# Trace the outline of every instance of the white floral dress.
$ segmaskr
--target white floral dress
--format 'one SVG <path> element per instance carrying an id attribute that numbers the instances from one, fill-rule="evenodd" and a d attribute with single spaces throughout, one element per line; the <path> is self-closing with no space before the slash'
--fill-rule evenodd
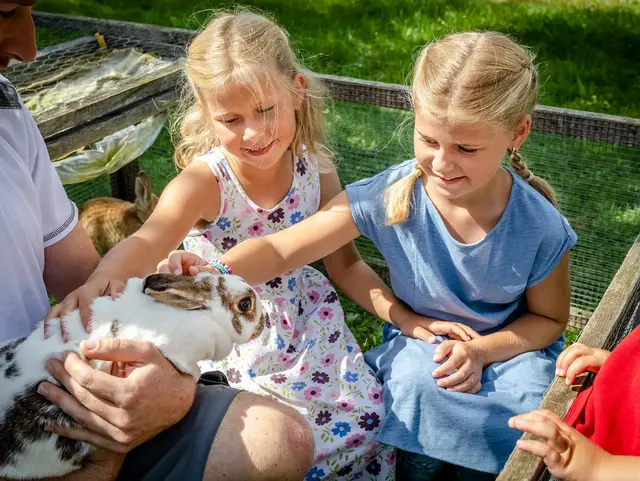
<path id="1" fill-rule="evenodd" d="M 261 336 L 247 344 L 235 347 L 231 354 L 222 361 L 201 363 L 201 371 L 220 370 L 226 374 L 232 386 L 254 393 L 273 397 L 295 408 L 308 419 L 314 434 L 316 449 L 314 463 L 305 480 L 339 480 L 346 479 L 393 480 L 395 471 L 395 452 L 392 448 L 375 443 L 375 439 L 385 415 L 381 386 L 365 362 L 356 340 L 344 322 L 344 315 L 336 293 L 329 281 L 315 269 L 306 266 L 283 274 L 256 288 L 267 314 L 266 327 Z M 272 209 L 262 209 L 248 197 L 219 148 L 199 158 L 207 163 L 216 177 L 221 195 L 221 208 L 217 218 L 204 228 L 192 231 L 184 242 L 185 249 L 210 260 L 218 257 L 243 240 L 276 232 L 298 223 L 318 210 L 320 199 L 319 175 L 309 160 L 295 159 L 292 187 L 284 199 Z"/>

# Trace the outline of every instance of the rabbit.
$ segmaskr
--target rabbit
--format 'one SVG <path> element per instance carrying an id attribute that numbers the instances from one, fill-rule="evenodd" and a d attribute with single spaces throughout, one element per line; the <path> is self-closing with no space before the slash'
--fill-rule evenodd
<path id="1" fill-rule="evenodd" d="M 43 430 L 46 425 L 78 426 L 73 419 L 37 393 L 37 387 L 43 380 L 59 384 L 43 367 L 50 357 L 61 358 L 65 349 L 78 352 L 80 341 L 90 339 L 116 338 L 139 339 L 153 343 L 178 370 L 197 379 L 201 373 L 196 362 L 209 359 L 219 360 L 230 354 L 234 344 L 245 343 L 259 336 L 265 325 L 260 299 L 253 289 L 238 276 L 201 273 L 193 278 L 168 274 L 153 274 L 144 279 L 130 278 L 120 298 L 100 297 L 92 302 L 91 333 L 86 334 L 77 309 L 62 319 L 71 339 L 63 344 L 59 319 L 53 319 L 50 325 L 51 336 L 45 340 L 43 321 L 39 323 L 29 336 L 0 344 L 0 378 L 2 385 L 0 392 L 0 478 L 27 479 L 60 476 L 81 468 L 84 461 L 94 448 L 86 443 L 68 439 Z M 111 362 L 91 360 L 90 364 L 97 369 L 111 373 Z"/>
<path id="2" fill-rule="evenodd" d="M 103 256 L 118 243 L 137 231 L 149 217 L 157 205 L 158 197 L 152 191 L 150 179 L 145 172 L 139 172 L 135 182 L 135 190 L 136 198 L 134 203 L 110 197 L 102 197 L 89 200 L 79 209 L 79 220 L 91 239 L 94 246 L 100 255 Z"/>

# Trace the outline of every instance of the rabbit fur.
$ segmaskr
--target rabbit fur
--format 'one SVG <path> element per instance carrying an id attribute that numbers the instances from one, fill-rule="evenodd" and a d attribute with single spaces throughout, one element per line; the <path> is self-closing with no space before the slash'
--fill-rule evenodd
<path id="1" fill-rule="evenodd" d="M 136 198 L 134 203 L 110 197 L 101 197 L 89 200 L 79 209 L 79 221 L 88 234 L 94 246 L 100 255 L 104 255 L 118 243 L 136 232 L 149 217 L 157 205 L 158 197 L 152 191 L 151 182 L 146 172 L 140 172 L 136 178 L 135 189 Z"/>
<path id="2" fill-rule="evenodd" d="M 152 342 L 178 370 L 197 379 L 201 373 L 196 362 L 209 359 L 220 360 L 230 353 L 234 344 L 246 343 L 260 334 L 265 324 L 259 297 L 239 276 L 201 273 L 194 277 L 175 276 L 170 274 L 153 274 L 145 279 L 131 278 L 121 296 L 114 300 L 110 297 L 98 297 L 92 302 L 91 333 L 86 333 L 76 309 L 63 319 L 70 341 L 63 343 L 59 318 L 49 324 L 51 336 L 45 340 L 42 321 L 29 336 L 0 344 L 0 478 L 25 479 L 60 476 L 80 468 L 93 447 L 86 443 L 69 439 L 43 430 L 46 425 L 77 426 L 74 420 L 37 393 L 37 386 L 44 381 L 60 384 L 43 368 L 48 358 L 61 358 L 65 350 L 78 351 L 81 340 L 112 338 L 138 339 Z M 92 366 L 110 373 L 111 362 L 89 361 Z"/>

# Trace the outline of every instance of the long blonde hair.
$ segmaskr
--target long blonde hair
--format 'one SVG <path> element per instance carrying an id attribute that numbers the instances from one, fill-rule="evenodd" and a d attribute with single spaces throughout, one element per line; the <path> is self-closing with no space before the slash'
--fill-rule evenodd
<path id="1" fill-rule="evenodd" d="M 538 73 L 533 63 L 534 55 L 504 35 L 496 32 L 468 32 L 448 36 L 442 40 L 426 45 L 421 52 L 414 70 L 411 93 L 414 112 L 420 109 L 441 114 L 465 123 L 485 123 L 508 130 L 515 130 L 524 117 L 532 113 L 537 100 L 539 85 Z M 409 215 L 415 183 L 423 172 L 416 164 L 416 170 L 387 189 L 385 197 L 387 225 L 393 225 L 406 221 Z M 508 149 L 512 169 L 555 206 L 556 198 L 552 189 L 544 179 L 533 175 L 517 150 Z"/>
<path id="2" fill-rule="evenodd" d="M 333 157 L 324 144 L 325 130 L 323 107 L 326 95 L 324 86 L 312 73 L 302 68 L 292 50 L 286 32 L 265 16 L 242 9 L 235 12 L 217 12 L 201 33 L 197 35 L 188 48 L 185 71 L 186 82 L 178 117 L 173 126 L 173 134 L 178 140 L 174 158 L 180 168 L 186 167 L 194 158 L 207 152 L 219 144 L 206 108 L 205 98 L 221 98 L 230 86 L 244 86 L 259 93 L 265 83 L 270 88 L 286 89 L 294 95 L 303 95 L 301 106 L 295 113 L 296 130 L 289 150 L 302 159 L 304 146 L 306 154 L 317 159 L 317 167 L 320 172 L 334 171 Z M 302 74 L 307 82 L 302 94 L 292 86 L 295 74 Z"/>

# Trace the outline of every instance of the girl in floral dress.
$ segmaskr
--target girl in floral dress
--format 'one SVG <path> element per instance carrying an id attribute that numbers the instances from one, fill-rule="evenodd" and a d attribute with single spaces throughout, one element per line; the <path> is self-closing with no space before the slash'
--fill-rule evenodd
<path id="1" fill-rule="evenodd" d="M 344 321 L 344 315 L 335 290 L 327 279 L 313 268 L 307 266 L 276 277 L 256 288 L 267 312 L 266 327 L 261 337 L 248 344 L 237 346 L 230 356 L 221 362 L 206 362 L 201 365 L 202 371 L 219 370 L 226 374 L 231 386 L 275 397 L 295 407 L 308 418 L 315 432 L 317 462 L 308 475 L 308 479 L 333 479 L 329 474 L 333 473 L 335 479 L 352 479 L 351 474 L 365 471 L 365 479 L 392 479 L 393 451 L 373 442 L 384 413 L 381 389 L 364 361 L 357 343 Z M 317 212 L 320 200 L 320 175 L 308 156 L 297 160 L 291 188 L 282 201 L 269 209 L 260 207 L 248 197 L 221 149 L 216 149 L 198 159 L 206 163 L 215 175 L 220 189 L 222 210 L 219 217 L 203 228 L 192 231 L 184 242 L 185 249 L 213 261 L 230 248 L 246 239 L 269 234 L 286 228 Z"/>
<path id="2" fill-rule="evenodd" d="M 341 189 L 330 153 L 323 147 L 322 90 L 312 75 L 301 69 L 291 51 L 285 32 L 262 16 L 246 13 L 218 15 L 190 45 L 187 57 L 187 77 L 194 96 L 180 125 L 182 137 L 176 151 L 176 161 L 186 169 L 176 178 L 190 176 L 190 183 L 179 194 L 185 208 L 176 223 L 195 228 L 183 231 L 184 248 L 212 261 L 244 240 L 281 231 L 312 215 Z M 307 418 L 313 430 L 316 450 L 314 463 L 306 479 L 394 479 L 394 450 L 374 442 L 385 415 L 381 386 L 366 363 L 356 341 L 344 322 L 344 315 L 335 290 L 323 275 L 308 266 L 282 274 L 257 287 L 267 314 L 266 327 L 259 339 L 238 347 L 223 361 L 202 363 L 202 371 L 219 370 L 226 374 L 231 386 L 275 398 L 295 408 Z M 337 285 L 346 280 L 347 266 L 360 259 L 352 243 L 324 260 Z"/>
<path id="3" fill-rule="evenodd" d="M 113 250 L 101 265 L 101 274 L 111 282 L 146 274 L 181 244 L 211 261 L 243 241 L 281 231 L 310 217 L 342 189 L 330 154 L 324 146 L 323 90 L 312 74 L 302 69 L 296 60 L 284 31 L 265 17 L 245 11 L 238 13 L 218 13 L 189 46 L 186 61 L 186 89 L 175 160 L 184 169 L 165 189 L 153 213 L 140 230 Z M 226 373 L 232 387 L 271 397 L 299 411 L 307 420 L 314 436 L 315 457 L 306 479 L 352 479 L 393 480 L 395 471 L 394 450 L 374 442 L 385 417 L 380 383 L 367 365 L 355 339 L 346 326 L 336 292 L 326 278 L 311 267 L 304 267 L 278 275 L 256 289 L 261 295 L 269 321 L 261 336 L 247 345 L 239 346 L 221 363 L 203 363 L 203 371 L 215 369 Z M 361 260 L 352 242 L 323 260 L 335 283 L 351 296 L 368 296 L 372 285 L 381 290 L 388 288 Z M 81 304 L 96 293 L 69 298 Z M 259 255 L 251 261 L 260 266 Z"/>

